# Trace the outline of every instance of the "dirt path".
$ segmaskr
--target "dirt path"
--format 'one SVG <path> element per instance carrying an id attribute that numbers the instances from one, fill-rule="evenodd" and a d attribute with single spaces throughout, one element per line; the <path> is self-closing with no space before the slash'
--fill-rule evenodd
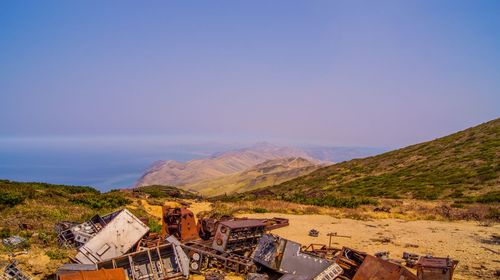
<path id="1" fill-rule="evenodd" d="M 500 235 L 500 225 L 485 227 L 473 222 L 408 221 L 393 219 L 384 219 L 368 221 L 363 221 L 347 219 L 339 219 L 326 215 L 297 215 L 267 213 L 263 214 L 245 214 L 240 216 L 256 218 L 283 217 L 290 219 L 290 226 L 272 231 L 274 233 L 305 245 L 312 243 L 319 243 L 328 244 L 328 232 L 336 232 L 340 235 L 348 235 L 352 238 L 332 238 L 332 246 L 337 247 L 346 246 L 373 254 L 379 251 L 389 251 L 391 258 L 400 259 L 404 251 L 410 252 L 422 255 L 427 254 L 442 257 L 449 256 L 460 261 L 454 279 L 499 279 L 494 276 L 495 271 L 500 269 L 500 256 L 493 251 L 500 252 L 500 245 L 488 244 L 493 235 Z M 312 237 L 308 236 L 309 229 L 318 229 L 320 233 L 318 237 Z M 382 243 L 383 239 L 391 240 L 387 243 Z"/>

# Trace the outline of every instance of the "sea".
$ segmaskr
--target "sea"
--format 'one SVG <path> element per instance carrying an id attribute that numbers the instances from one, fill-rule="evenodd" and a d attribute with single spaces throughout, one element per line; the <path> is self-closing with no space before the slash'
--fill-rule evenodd
<path id="1" fill-rule="evenodd" d="M 115 144 L 105 143 L 88 143 L 80 141 L 63 142 L 59 141 L 0 141 L 0 179 L 25 182 L 42 182 L 58 184 L 90 186 L 102 191 L 108 191 L 112 189 L 132 187 L 148 167 L 158 160 L 174 160 L 182 162 L 205 157 L 226 148 L 214 145 L 139 145 L 135 143 L 126 143 L 120 142 Z"/>

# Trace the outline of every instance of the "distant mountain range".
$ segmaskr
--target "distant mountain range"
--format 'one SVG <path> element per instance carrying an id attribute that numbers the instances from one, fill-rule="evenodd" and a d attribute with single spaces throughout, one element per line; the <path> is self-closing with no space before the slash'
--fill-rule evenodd
<path id="1" fill-rule="evenodd" d="M 208 158 L 192 160 L 187 162 L 179 162 L 172 160 L 156 161 L 139 179 L 136 186 L 160 185 L 168 185 L 180 187 L 187 190 L 192 190 L 208 196 L 245 191 L 273 185 L 307 174 L 327 164 L 331 164 L 334 159 L 342 160 L 374 154 L 377 150 L 368 148 L 347 148 L 313 147 L 301 148 L 276 146 L 268 143 L 259 143 L 250 147 L 215 154 Z"/>

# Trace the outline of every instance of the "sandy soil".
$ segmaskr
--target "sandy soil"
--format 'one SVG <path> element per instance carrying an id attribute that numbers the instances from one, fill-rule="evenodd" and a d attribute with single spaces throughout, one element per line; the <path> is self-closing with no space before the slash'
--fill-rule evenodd
<path id="1" fill-rule="evenodd" d="M 450 257 L 460 261 L 456 271 L 454 279 L 499 279 L 493 275 L 500 268 L 499 245 L 489 244 L 493 235 L 500 235 L 500 224 L 486 227 L 474 222 L 408 221 L 396 219 L 384 219 L 365 221 L 346 219 L 339 219 L 326 215 L 294 215 L 266 213 L 264 214 L 245 214 L 240 216 L 256 218 L 282 217 L 290 219 L 290 226 L 272 231 L 276 234 L 305 245 L 312 243 L 328 244 L 329 240 L 327 233 L 335 232 L 339 235 L 348 235 L 352 238 L 332 237 L 332 247 L 339 247 L 346 246 L 373 254 L 379 251 L 389 251 L 391 258 L 400 259 L 405 251 L 422 255 L 429 254 L 438 257 Z M 320 233 L 318 237 L 312 237 L 308 235 L 309 229 L 318 229 Z M 390 239 L 390 243 L 381 243 L 384 238 Z"/>

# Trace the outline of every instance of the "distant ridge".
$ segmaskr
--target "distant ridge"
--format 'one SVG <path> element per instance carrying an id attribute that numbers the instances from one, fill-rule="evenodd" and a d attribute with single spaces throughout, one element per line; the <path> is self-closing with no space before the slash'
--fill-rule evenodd
<path id="1" fill-rule="evenodd" d="M 216 154 L 208 158 L 194 160 L 183 163 L 171 160 L 155 162 L 137 182 L 136 186 L 159 185 L 164 185 L 183 186 L 194 183 L 244 171 L 256 165 L 269 160 L 288 158 L 302 158 L 313 162 L 316 161 L 305 152 L 297 148 L 287 147 L 280 147 L 265 142 L 259 143 L 248 148 L 240 149 Z"/>
<path id="2" fill-rule="evenodd" d="M 223 194 L 229 194 L 237 192 L 242 192 L 266 187 L 281 183 L 299 176 L 307 174 L 323 166 L 316 161 L 312 161 L 298 157 L 294 158 L 285 158 L 268 160 L 241 172 L 206 180 L 183 186 L 184 189 L 197 192 L 206 196 L 213 196 Z"/>

